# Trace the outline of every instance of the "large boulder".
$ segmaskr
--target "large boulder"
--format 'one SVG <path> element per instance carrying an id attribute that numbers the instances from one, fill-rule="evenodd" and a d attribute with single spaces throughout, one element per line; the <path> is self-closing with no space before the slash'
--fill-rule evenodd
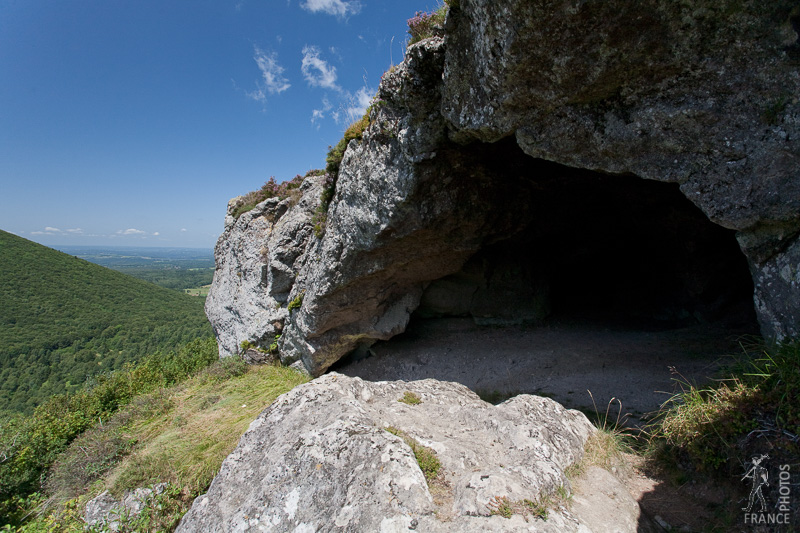
<path id="1" fill-rule="evenodd" d="M 551 399 L 522 395 L 497 406 L 485 403 L 463 385 L 429 380 L 413 382 L 370 382 L 331 373 L 282 395 L 252 423 L 235 450 L 225 461 L 207 494 L 198 497 L 176 531 L 230 532 L 235 531 L 449 531 L 586 531 L 584 523 L 601 520 L 588 508 L 586 517 L 558 507 L 550 511 L 547 521 L 517 514 L 511 518 L 500 517 L 499 506 L 540 500 L 542 496 L 571 490 L 564 470 L 581 459 L 585 442 L 594 429 L 581 412 L 567 410 Z M 606 479 L 604 492 L 618 492 L 617 501 L 608 498 L 606 514 L 617 518 L 601 522 L 598 531 L 608 531 L 623 523 L 622 531 L 635 531 L 640 520 L 638 507 L 621 487 Z M 437 477 L 427 481 L 408 442 L 433 450 L 442 465 Z M 416 395 L 416 400 L 401 402 L 408 392 Z"/>

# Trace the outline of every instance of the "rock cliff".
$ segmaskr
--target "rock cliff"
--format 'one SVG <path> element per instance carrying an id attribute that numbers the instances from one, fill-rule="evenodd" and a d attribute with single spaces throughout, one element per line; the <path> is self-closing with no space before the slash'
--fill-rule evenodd
<path id="1" fill-rule="evenodd" d="M 256 359 L 275 343 L 283 364 L 299 364 L 318 376 L 344 355 L 403 331 L 413 311 L 471 316 L 486 323 L 542 320 L 555 309 L 591 300 L 598 309 L 634 309 L 644 317 L 713 320 L 740 312 L 743 300 L 756 313 L 764 335 L 776 339 L 800 337 L 800 48 L 798 37 L 800 11 L 791 0 L 604 1 L 532 2 L 517 0 L 462 0 L 448 12 L 444 34 L 411 45 L 403 62 L 385 73 L 362 140 L 351 140 L 341 165 L 324 235 L 314 235 L 313 224 L 324 178 L 307 178 L 300 202 L 267 200 L 235 220 L 230 207 L 224 232 L 217 245 L 217 269 L 206 310 L 219 339 L 221 355 L 248 353 Z M 635 300 L 638 294 L 655 294 L 656 303 Z"/>

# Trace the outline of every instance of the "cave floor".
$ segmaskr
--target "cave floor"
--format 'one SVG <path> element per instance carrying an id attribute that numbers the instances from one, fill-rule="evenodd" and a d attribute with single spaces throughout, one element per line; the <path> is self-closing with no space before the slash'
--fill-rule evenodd
<path id="1" fill-rule="evenodd" d="M 745 332 L 708 325 L 700 325 L 664 330 L 625 327 L 578 320 L 565 320 L 538 327 L 509 326 L 503 327 L 476 326 L 470 318 L 413 320 L 405 333 L 372 346 L 372 356 L 338 365 L 335 371 L 369 380 L 416 380 L 430 378 L 461 383 L 483 396 L 501 399 L 521 393 L 537 394 L 550 397 L 566 406 L 592 413 L 597 409 L 603 416 L 612 398 L 618 399 L 622 405 L 621 421 L 628 426 L 639 426 L 687 383 L 706 384 L 724 365 L 734 362 L 732 355 L 742 352 L 737 342 Z M 609 418 L 616 421 L 619 407 L 615 401 L 609 412 Z"/>

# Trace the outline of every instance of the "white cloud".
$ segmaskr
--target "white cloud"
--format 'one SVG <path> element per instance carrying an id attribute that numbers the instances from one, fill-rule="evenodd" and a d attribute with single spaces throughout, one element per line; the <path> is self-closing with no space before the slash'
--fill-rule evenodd
<path id="1" fill-rule="evenodd" d="M 155 232 L 154 231 L 153 236 L 159 236 L 160 234 L 160 232 Z"/>
<path id="2" fill-rule="evenodd" d="M 71 229 L 67 229 L 66 232 L 72 234 L 82 234 L 83 232 L 84 231 L 80 228 L 75 228 Z"/>
<path id="3" fill-rule="evenodd" d="M 361 118 L 365 113 L 367 109 L 372 102 L 373 96 L 376 91 L 363 86 L 357 91 L 355 95 L 351 95 L 349 103 L 346 106 L 343 113 L 349 122 L 353 122 Z"/>
<path id="4" fill-rule="evenodd" d="M 357 14 L 361 8 L 361 3 L 357 0 L 306 0 L 300 7 L 314 13 L 321 12 L 340 17 Z"/>
<path id="5" fill-rule="evenodd" d="M 29 233 L 32 235 L 64 235 L 64 233 L 61 229 L 54 227 L 46 226 L 43 230 L 39 231 L 33 231 Z M 71 232 L 74 230 L 67 230 L 67 232 Z"/>
<path id="6" fill-rule="evenodd" d="M 147 233 L 144 231 L 133 228 L 127 228 L 129 229 L 122 230 L 118 230 L 116 233 L 120 235 L 143 235 Z"/>
<path id="7" fill-rule="evenodd" d="M 336 90 L 342 90 L 336 83 L 337 76 L 335 67 L 331 66 L 324 60 L 319 57 L 320 51 L 316 46 L 307 46 L 302 49 L 303 56 L 301 68 L 306 81 L 312 86 Z"/>
<path id="8" fill-rule="evenodd" d="M 189 231 L 185 228 L 181 228 L 180 232 L 181 231 L 182 232 L 186 232 Z"/>
<path id="9" fill-rule="evenodd" d="M 332 107 L 331 103 L 327 98 L 323 98 L 322 103 L 322 109 L 313 109 L 311 120 L 312 124 L 317 124 L 317 128 L 319 129 L 319 124 L 316 123 L 325 118 L 326 114 Z"/>
<path id="10" fill-rule="evenodd" d="M 258 47 L 254 45 L 254 59 L 262 75 L 262 81 L 258 83 L 255 91 L 247 93 L 249 97 L 257 101 L 265 102 L 267 94 L 278 94 L 290 88 L 291 86 L 287 79 L 283 76 L 284 68 L 277 63 L 277 53 L 273 52 L 269 53 L 262 50 Z"/>

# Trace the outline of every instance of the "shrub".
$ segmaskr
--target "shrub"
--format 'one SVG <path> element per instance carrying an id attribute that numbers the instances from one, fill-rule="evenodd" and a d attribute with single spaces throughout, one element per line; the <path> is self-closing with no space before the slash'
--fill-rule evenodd
<path id="1" fill-rule="evenodd" d="M 209 381 L 220 382 L 243 375 L 247 372 L 249 365 L 239 357 L 233 356 L 221 358 L 201 372 L 199 375 L 199 381 Z"/>
<path id="2" fill-rule="evenodd" d="M 139 517 L 123 516 L 119 531 L 143 533 L 171 531 L 199 494 L 205 492 L 224 460 L 234 448 L 245 429 L 264 407 L 295 386 L 308 381 L 308 377 L 288 368 L 271 366 L 249 366 L 234 358 L 224 358 L 191 378 L 176 385 L 134 398 L 128 406 L 104 421 L 105 436 L 98 427 L 76 440 L 59 458 L 59 462 L 77 459 L 90 463 L 109 463 L 111 468 L 89 485 L 83 484 L 87 479 L 81 469 L 73 470 L 74 477 L 66 470 L 55 491 L 48 491 L 47 495 L 36 494 L 16 502 L 20 523 L 23 514 L 30 514 L 20 528 L 0 527 L 0 531 L 23 533 L 84 532 L 83 507 L 87 499 L 107 489 L 118 500 L 126 491 L 139 487 L 151 487 L 159 483 L 167 483 L 165 490 L 155 496 Z M 219 374 L 235 362 L 242 363 L 243 373 L 225 377 Z M 122 454 L 115 453 L 115 442 L 119 437 L 134 444 Z M 82 495 L 76 500 L 58 503 L 76 489 Z M 106 455 L 102 458 L 86 457 L 99 449 Z"/>
<path id="3" fill-rule="evenodd" d="M 299 189 L 304 179 L 312 173 L 317 171 L 313 170 L 308 172 L 305 176 L 297 175 L 290 180 L 279 183 L 277 183 L 274 177 L 270 177 L 258 191 L 252 191 L 241 197 L 233 213 L 233 217 L 237 218 L 242 214 L 253 209 L 259 203 L 267 199 L 276 197 L 281 200 L 292 197 L 295 205 L 301 196 Z"/>
<path id="4" fill-rule="evenodd" d="M 416 12 L 415 16 L 408 20 L 408 32 L 410 35 L 409 46 L 422 40 L 433 36 L 435 28 L 442 28 L 445 20 L 448 8 L 448 4 L 442 4 L 438 9 L 430 13 L 425 13 L 420 11 Z"/>

